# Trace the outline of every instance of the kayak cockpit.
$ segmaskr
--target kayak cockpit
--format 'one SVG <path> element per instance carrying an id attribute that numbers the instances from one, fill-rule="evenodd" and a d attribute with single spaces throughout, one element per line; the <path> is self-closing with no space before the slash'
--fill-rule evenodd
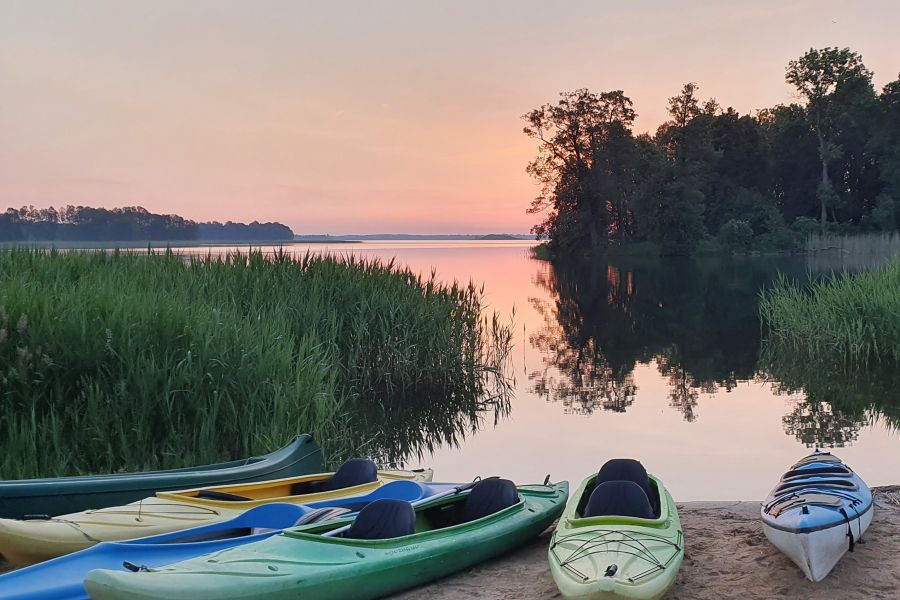
<path id="1" fill-rule="evenodd" d="M 335 472 L 274 480 L 265 482 L 206 488 L 160 493 L 159 497 L 191 501 L 210 501 L 218 503 L 231 503 L 269 501 L 309 495 L 313 501 L 316 497 L 339 492 L 351 492 L 355 494 L 361 494 L 371 491 L 379 486 L 380 473 L 374 463 L 367 459 L 349 459 Z"/>
<path id="2" fill-rule="evenodd" d="M 510 480 L 492 478 L 481 481 L 467 494 L 455 494 L 418 506 L 402 500 L 390 499 L 379 499 L 365 506 L 348 526 L 345 520 L 322 527 L 298 528 L 286 531 L 285 535 L 303 537 L 310 535 L 332 540 L 360 541 L 393 540 L 427 532 L 446 530 L 492 517 L 523 506 L 523 501 L 515 484 Z M 344 528 L 343 532 L 335 534 L 334 530 Z"/>
<path id="3" fill-rule="evenodd" d="M 613 459 L 604 464 L 596 476 L 587 480 L 582 494 L 578 501 L 573 521 L 584 521 L 594 524 L 608 518 L 619 519 L 623 518 L 646 524 L 664 524 L 668 519 L 668 504 L 663 500 L 662 487 L 658 479 L 648 474 L 640 462 L 630 459 Z"/>

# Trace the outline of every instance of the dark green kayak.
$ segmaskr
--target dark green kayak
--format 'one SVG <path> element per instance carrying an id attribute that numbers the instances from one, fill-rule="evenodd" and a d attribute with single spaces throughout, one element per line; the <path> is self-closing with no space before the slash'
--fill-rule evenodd
<path id="1" fill-rule="evenodd" d="M 193 599 L 256 599 L 275 600 L 305 598 L 320 600 L 373 599 L 404 590 L 472 566 L 516 548 L 548 528 L 563 511 L 568 495 L 568 483 L 515 487 L 510 481 L 493 479 L 481 482 L 468 496 L 459 494 L 426 503 L 414 509 L 399 500 L 380 500 L 364 508 L 343 537 L 325 537 L 325 533 L 347 524 L 347 520 L 296 528 L 266 540 L 193 559 L 164 568 L 133 573 L 104 570 L 91 571 L 85 579 L 85 588 L 94 600 L 127 599 L 141 600 L 186 597 Z"/>
<path id="2" fill-rule="evenodd" d="M 320 449 L 310 436 L 303 434 L 282 449 L 267 455 L 211 465 L 161 471 L 25 480 L 0 480 L 0 517 L 20 519 L 28 515 L 42 515 L 53 516 L 91 509 L 122 505 L 142 499 L 157 492 L 209 486 L 252 482 L 310 474 L 325 471 Z"/>

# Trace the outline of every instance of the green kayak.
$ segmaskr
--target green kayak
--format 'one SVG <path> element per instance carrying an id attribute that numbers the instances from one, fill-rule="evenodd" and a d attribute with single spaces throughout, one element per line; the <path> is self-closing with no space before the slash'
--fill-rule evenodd
<path id="1" fill-rule="evenodd" d="M 683 534 L 675 503 L 660 479 L 647 474 L 639 462 L 627 459 L 617 459 L 607 462 L 598 474 L 587 477 L 572 497 L 554 532 L 549 551 L 549 562 L 552 575 L 563 597 L 582 600 L 601 600 L 624 599 L 656 600 L 662 597 L 674 582 L 682 563 L 684 551 Z"/>
<path id="2" fill-rule="evenodd" d="M 318 473 L 325 469 L 319 447 L 309 435 L 300 435 L 283 448 L 267 455 L 252 457 L 223 463 L 169 470 L 25 480 L 0 480 L 0 518 L 22 519 L 29 515 L 47 517 L 126 504 L 140 500 L 157 492 L 220 485 L 246 483 Z"/>
<path id="3" fill-rule="evenodd" d="M 93 599 L 153 599 L 189 597 L 193 600 L 212 599 L 281 599 L 314 598 L 318 600 L 374 599 L 454 573 L 515 548 L 545 530 L 562 513 L 568 496 L 568 483 L 517 487 L 506 479 L 484 479 L 467 494 L 457 494 L 428 502 L 416 507 L 398 500 L 379 500 L 364 508 L 341 537 L 328 537 L 328 533 L 350 523 L 346 520 L 296 528 L 266 540 L 158 569 L 131 573 L 103 570 L 91 571 L 85 579 L 85 587 Z"/>

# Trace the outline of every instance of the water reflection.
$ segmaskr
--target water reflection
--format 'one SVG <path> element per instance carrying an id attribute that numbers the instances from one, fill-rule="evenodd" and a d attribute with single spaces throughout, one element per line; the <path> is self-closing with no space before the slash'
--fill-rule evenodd
<path id="1" fill-rule="evenodd" d="M 821 446 L 839 447 L 854 442 L 863 426 L 882 418 L 892 430 L 900 427 L 900 374 L 893 370 L 873 366 L 863 372 L 847 368 L 840 357 L 820 352 L 812 353 L 792 345 L 774 342 L 764 343 L 759 367 L 766 377 L 776 382 L 775 391 L 782 394 L 801 394 L 803 399 L 794 403 L 791 412 L 783 418 L 785 432 L 808 447 Z"/>
<path id="2" fill-rule="evenodd" d="M 791 400 L 783 422 L 785 432 L 807 446 L 842 446 L 855 440 L 861 427 L 881 417 L 896 426 L 899 422 L 898 375 L 872 372 L 854 376 L 821 357 L 807 357 L 794 350 L 763 347 L 757 306 L 759 291 L 773 282 L 779 273 L 803 282 L 810 277 L 809 265 L 801 259 L 752 258 L 728 260 L 689 260 L 679 261 L 625 260 L 609 263 L 545 264 L 536 278 L 536 285 L 546 291 L 549 300 L 531 299 L 544 322 L 530 337 L 530 344 L 541 353 L 542 365 L 528 374 L 534 393 L 549 402 L 560 403 L 566 413 L 589 414 L 599 411 L 625 412 L 634 402 L 638 391 L 634 376 L 635 365 L 652 364 L 667 383 L 668 405 L 690 422 L 702 417 L 701 397 L 732 390 L 744 381 L 771 381 L 777 394 L 805 395 L 804 401 Z"/>
<path id="3" fill-rule="evenodd" d="M 493 393 L 486 397 L 451 395 L 405 397 L 400 393 L 373 403 L 370 398 L 360 399 L 353 405 L 347 423 L 352 440 L 346 456 L 370 456 L 382 464 L 400 467 L 430 454 L 441 447 L 458 448 L 468 436 L 473 435 L 487 424 L 496 424 L 510 412 L 511 389 L 508 374 L 504 374 L 504 379 L 496 379 Z"/>

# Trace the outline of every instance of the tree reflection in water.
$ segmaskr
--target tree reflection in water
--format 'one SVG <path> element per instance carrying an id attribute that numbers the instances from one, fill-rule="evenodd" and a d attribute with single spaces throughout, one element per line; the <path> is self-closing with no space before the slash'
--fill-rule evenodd
<path id="1" fill-rule="evenodd" d="M 774 390 L 780 394 L 800 394 L 802 398 L 794 402 L 791 412 L 783 418 L 785 432 L 807 446 L 839 447 L 856 441 L 860 428 L 882 418 L 892 430 L 900 428 L 900 375 L 894 369 L 872 366 L 864 371 L 849 368 L 840 356 L 816 353 L 788 344 L 770 342 L 764 344 L 759 367 L 767 378 L 775 382 Z"/>
<path id="2" fill-rule="evenodd" d="M 900 423 L 897 377 L 870 373 L 851 375 L 817 357 L 805 357 L 794 349 L 762 349 L 757 294 L 781 273 L 801 281 L 809 276 L 803 259 L 736 258 L 732 260 L 619 260 L 614 263 L 592 262 L 573 264 L 543 263 L 534 283 L 548 292 L 549 300 L 531 299 L 545 322 L 530 338 L 530 344 L 542 354 L 542 366 L 529 374 L 533 391 L 545 400 L 562 404 L 566 413 L 589 414 L 598 411 L 627 411 L 638 393 L 633 371 L 638 364 L 652 364 L 667 381 L 669 405 L 691 422 L 701 417 L 700 397 L 734 389 L 740 381 L 771 381 L 777 394 L 805 393 L 806 400 L 792 402 L 790 413 L 783 418 L 785 432 L 808 446 L 840 446 L 855 440 L 861 427 L 876 418 L 887 418 L 893 426 Z"/>

